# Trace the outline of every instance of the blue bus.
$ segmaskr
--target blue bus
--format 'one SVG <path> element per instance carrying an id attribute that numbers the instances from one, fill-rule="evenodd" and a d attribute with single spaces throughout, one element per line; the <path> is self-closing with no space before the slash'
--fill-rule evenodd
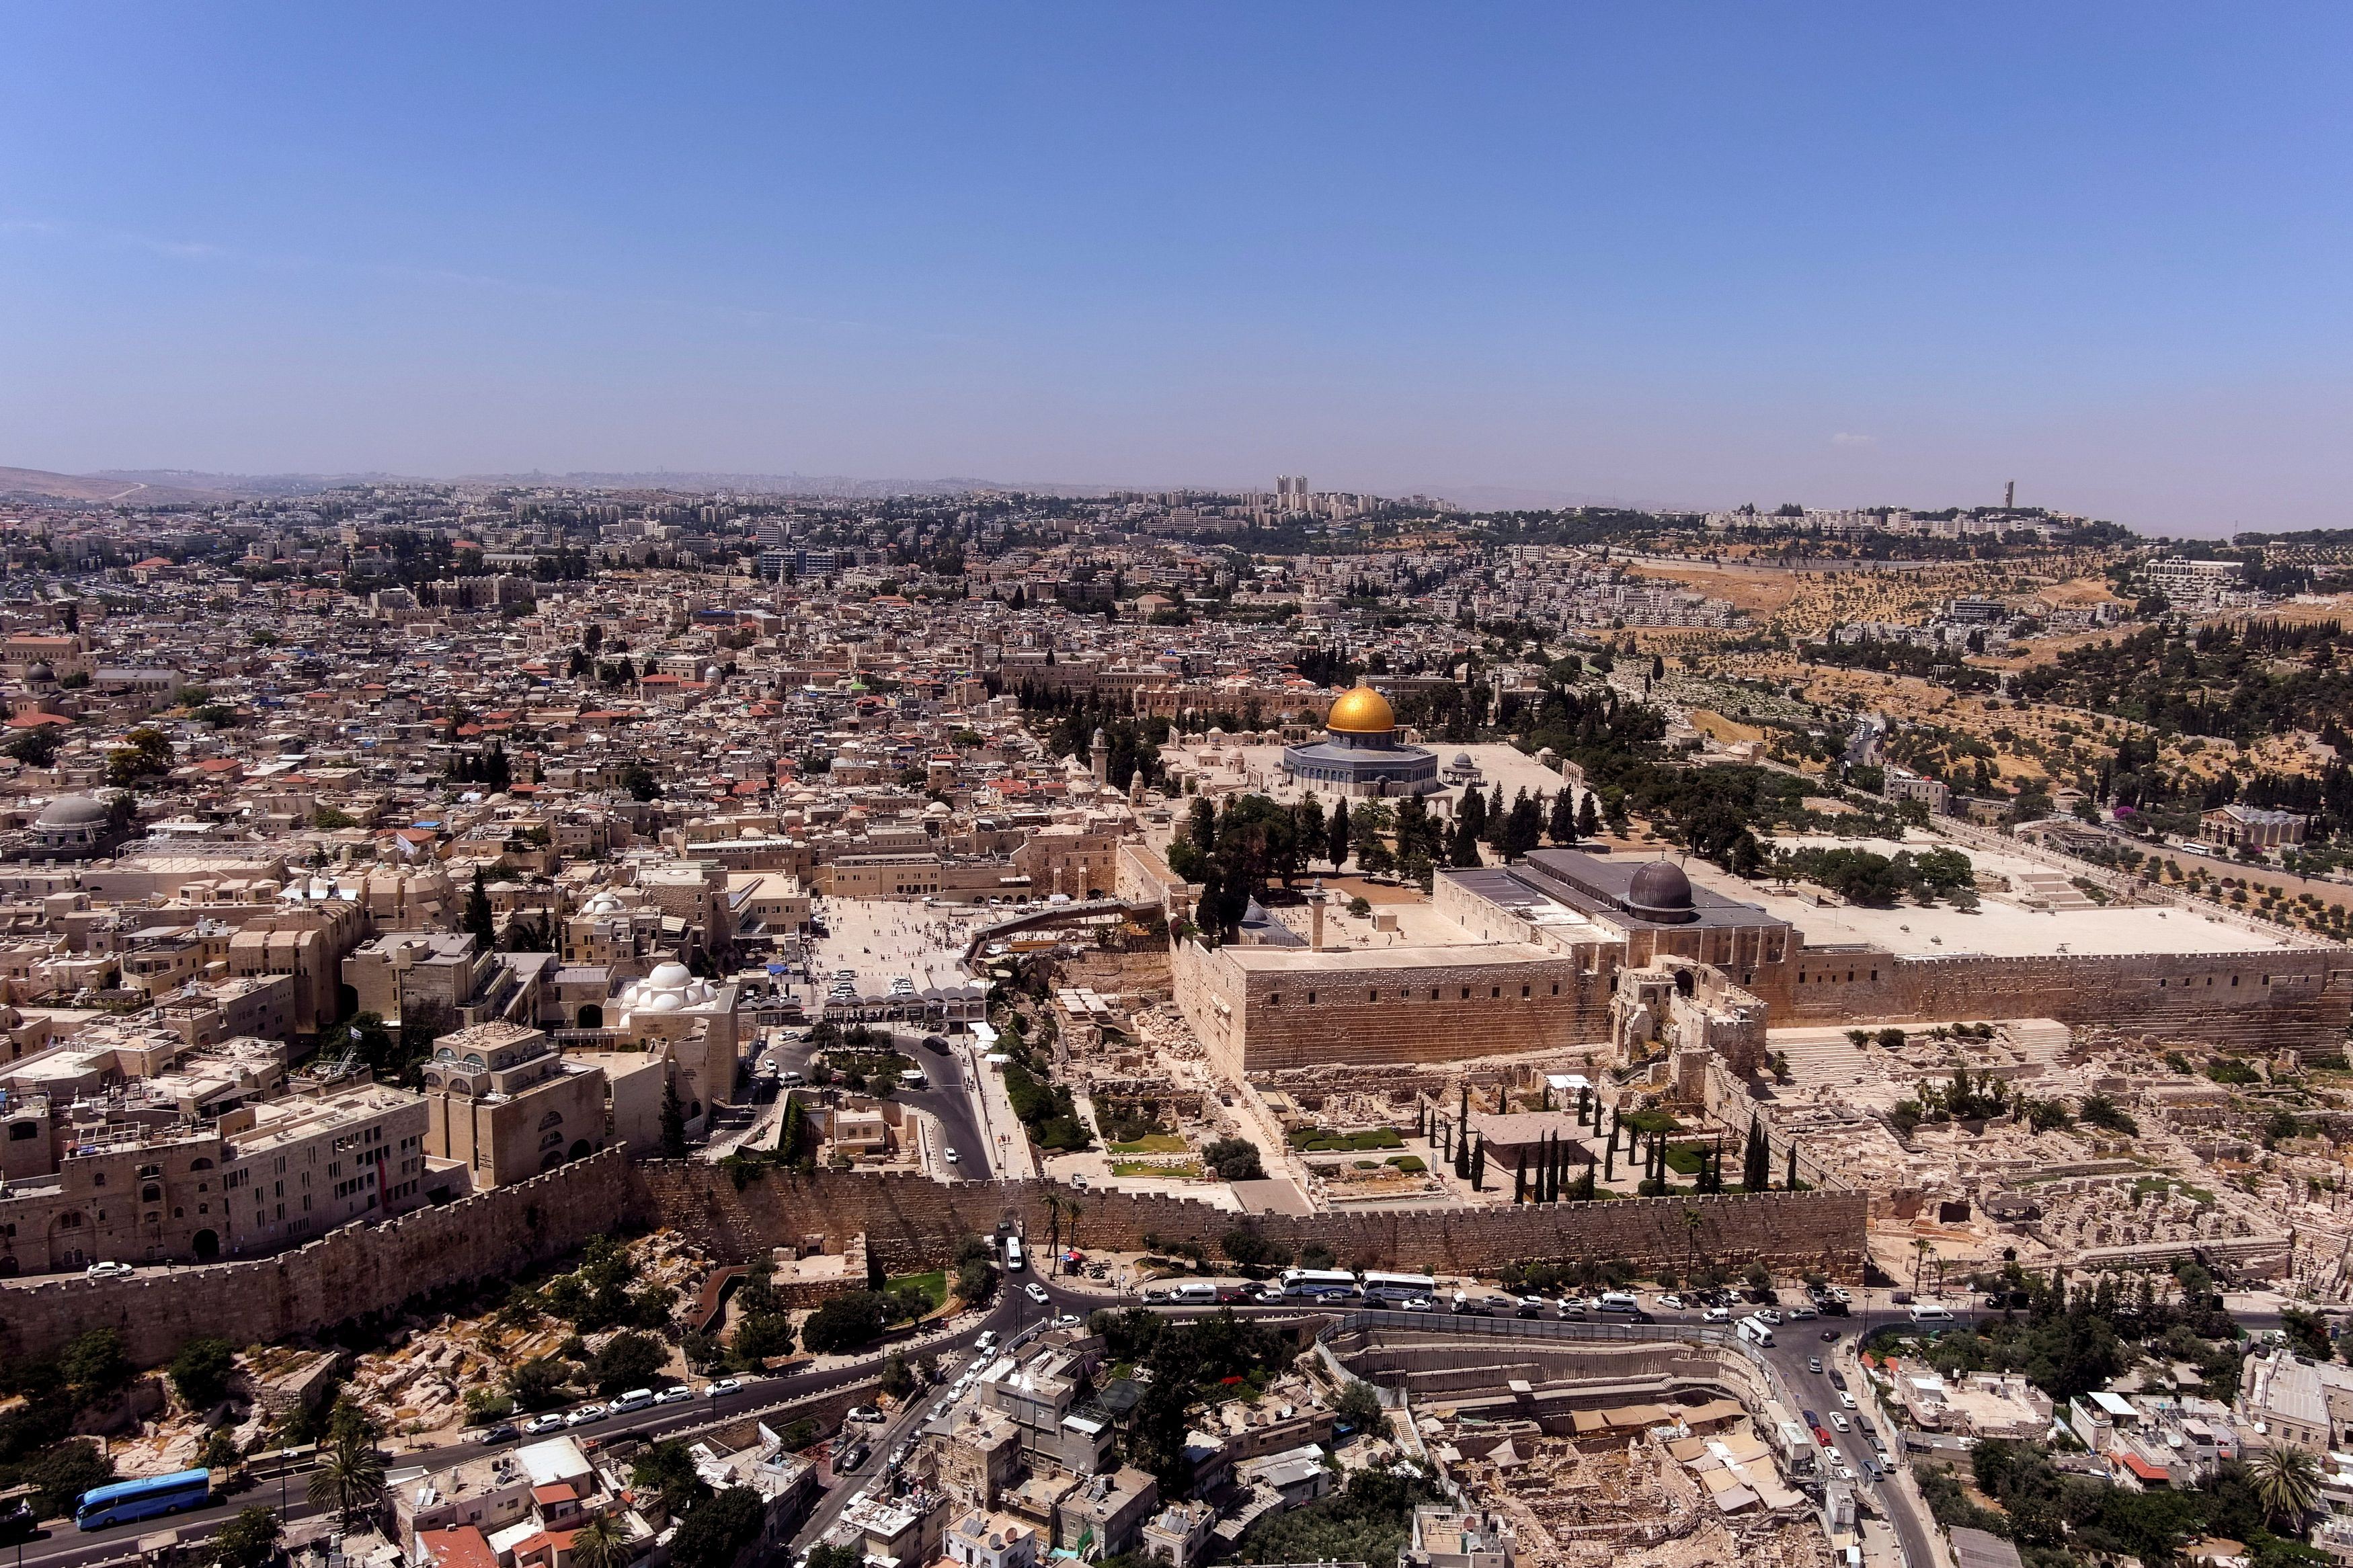
<path id="1" fill-rule="evenodd" d="M 76 1523 L 81 1531 L 92 1531 L 200 1507 L 209 1500 L 211 1487 L 209 1469 L 196 1468 L 161 1477 L 112 1483 L 85 1491 L 78 1500 Z"/>

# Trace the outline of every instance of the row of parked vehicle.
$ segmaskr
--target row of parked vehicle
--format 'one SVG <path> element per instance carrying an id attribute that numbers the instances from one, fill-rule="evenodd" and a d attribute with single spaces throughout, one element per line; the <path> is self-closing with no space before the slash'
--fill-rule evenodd
<path id="1" fill-rule="evenodd" d="M 543 1436 L 654 1407 L 689 1402 L 698 1397 L 698 1391 L 685 1384 L 674 1384 L 659 1390 L 645 1388 L 627 1391 L 607 1402 L 589 1402 L 565 1410 L 546 1412 L 516 1424 L 501 1424 L 483 1433 L 483 1441 L 495 1444 L 525 1436 Z M 700 1397 L 715 1399 L 735 1393 L 744 1386 L 743 1379 L 731 1376 L 715 1380 L 699 1390 Z"/>

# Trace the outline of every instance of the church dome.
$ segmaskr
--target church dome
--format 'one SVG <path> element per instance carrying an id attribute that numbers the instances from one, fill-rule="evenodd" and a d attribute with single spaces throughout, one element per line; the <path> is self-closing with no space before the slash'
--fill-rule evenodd
<path id="1" fill-rule="evenodd" d="M 1361 684 L 1335 700 L 1326 717 L 1325 729 L 1330 732 L 1357 734 L 1388 734 L 1396 729 L 1395 714 L 1389 702 L 1369 686 Z"/>
<path id="2" fill-rule="evenodd" d="M 1681 868 L 1667 860 L 1655 860 L 1638 867 L 1629 883 L 1625 901 L 1629 911 L 1652 919 L 1672 921 L 1691 919 L 1694 911 L 1693 889 L 1688 878 Z"/>

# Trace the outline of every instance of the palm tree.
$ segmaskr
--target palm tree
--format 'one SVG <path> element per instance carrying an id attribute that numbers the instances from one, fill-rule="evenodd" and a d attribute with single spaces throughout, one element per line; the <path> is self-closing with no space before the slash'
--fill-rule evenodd
<path id="1" fill-rule="evenodd" d="M 2316 1458 L 2308 1449 L 2277 1441 L 2259 1454 L 2249 1468 L 2255 1491 L 2270 1518 L 2284 1521 L 2298 1534 L 2316 1500 L 2318 1482 L 2318 1467 Z"/>
<path id="2" fill-rule="evenodd" d="M 1049 1191 L 1042 1200 L 1049 1213 L 1051 1240 L 1052 1262 L 1049 1272 L 1059 1272 L 1060 1251 L 1060 1225 L 1064 1211 L 1064 1199 L 1057 1193 Z"/>
<path id="3" fill-rule="evenodd" d="M 603 1515 L 593 1520 L 573 1533 L 571 1547 L 573 1568 L 625 1568 L 634 1555 L 632 1542 L 619 1521 L 613 1515 Z"/>
<path id="4" fill-rule="evenodd" d="M 313 1506 L 337 1514 L 346 1532 L 381 1502 L 385 1491 L 385 1464 L 366 1433 L 355 1430 L 337 1435 L 323 1451 L 321 1468 L 311 1475 L 306 1495 Z"/>
<path id="5" fill-rule="evenodd" d="M 1687 1231 L 1687 1274 L 1696 1274 L 1696 1246 L 1698 1236 L 1704 1223 L 1704 1216 L 1701 1210 L 1694 1206 L 1685 1206 L 1682 1211 L 1682 1220 Z"/>

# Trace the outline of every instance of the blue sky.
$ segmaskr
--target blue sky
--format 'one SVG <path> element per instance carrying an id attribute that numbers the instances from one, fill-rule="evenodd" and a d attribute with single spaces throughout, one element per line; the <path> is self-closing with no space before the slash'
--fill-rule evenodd
<path id="1" fill-rule="evenodd" d="M 2013 477 L 2024 500 L 2175 532 L 2344 524 L 2353 473 L 2353 121 L 2344 111 L 2353 10 L 2342 5 L 977 5 L 794 7 L 8 5 L 0 68 L 0 463 L 73 470 L 123 467 L 409 472 L 673 468 L 1145 484 L 1257 484 L 1300 470 L 1320 487 L 1539 492 L 1684 505 L 1990 501 Z"/>

